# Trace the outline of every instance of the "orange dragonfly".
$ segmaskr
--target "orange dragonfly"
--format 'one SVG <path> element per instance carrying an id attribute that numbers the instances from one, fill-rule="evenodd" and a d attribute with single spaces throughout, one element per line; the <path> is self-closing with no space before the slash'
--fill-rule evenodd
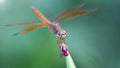
<path id="1" fill-rule="evenodd" d="M 67 36 L 66 33 L 67 32 L 63 29 L 61 27 L 59 24 L 60 21 L 71 19 L 76 17 L 89 13 L 97 11 L 96 10 L 96 8 L 82 11 L 80 12 L 74 12 L 77 10 L 84 6 L 85 6 L 84 2 L 83 4 L 81 4 L 64 12 L 57 17 L 54 21 L 51 21 L 44 16 L 37 8 L 33 7 L 32 8 L 33 13 L 42 21 L 40 22 L 29 22 L 18 24 L 10 24 L 6 26 L 32 26 L 30 27 L 25 29 L 13 35 L 16 36 L 14 35 L 19 35 L 27 33 L 41 28 L 48 27 L 54 35 L 55 35 L 60 38 L 59 41 L 60 41 L 60 39 L 62 40 L 63 39 Z"/>

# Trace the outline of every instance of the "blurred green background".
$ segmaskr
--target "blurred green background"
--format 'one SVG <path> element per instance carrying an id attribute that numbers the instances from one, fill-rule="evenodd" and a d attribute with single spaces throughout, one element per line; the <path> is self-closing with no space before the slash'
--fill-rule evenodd
<path id="1" fill-rule="evenodd" d="M 96 12 L 85 15 L 71 20 L 62 22 L 60 23 L 63 28 L 68 32 L 68 36 L 66 39 L 66 43 L 68 46 L 71 53 L 73 59 L 77 67 L 78 68 L 120 68 L 120 0 L 0 0 L 0 68 L 66 68 L 65 62 L 65 58 L 60 58 L 60 53 L 57 46 L 56 45 L 56 39 L 54 35 L 47 29 L 49 28 L 40 29 L 36 31 L 28 33 L 23 35 L 15 36 L 14 37 L 11 35 L 27 27 L 8 27 L 4 25 L 16 23 L 33 22 L 38 22 L 40 21 L 34 14 L 31 10 L 31 6 L 34 6 L 38 8 L 46 17 L 50 18 L 54 17 L 58 15 L 62 12 L 70 8 L 78 5 L 82 3 L 86 3 L 86 6 L 81 9 L 90 9 L 95 7 L 99 9 Z"/>

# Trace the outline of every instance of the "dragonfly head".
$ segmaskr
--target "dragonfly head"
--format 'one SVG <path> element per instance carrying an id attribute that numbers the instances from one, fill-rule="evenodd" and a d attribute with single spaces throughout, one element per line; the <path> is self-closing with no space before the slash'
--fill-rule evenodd
<path id="1" fill-rule="evenodd" d="M 66 38 L 67 34 L 65 30 L 63 30 L 58 32 L 57 31 L 57 35 L 60 39 L 64 40 L 62 39 Z"/>

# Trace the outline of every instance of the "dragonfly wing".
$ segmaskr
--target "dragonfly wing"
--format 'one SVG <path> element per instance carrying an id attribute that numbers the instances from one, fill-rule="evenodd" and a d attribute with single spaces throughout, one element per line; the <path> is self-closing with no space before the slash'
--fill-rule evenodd
<path id="1" fill-rule="evenodd" d="M 34 25 L 21 31 L 15 34 L 12 35 L 14 36 L 24 34 L 38 29 L 40 28 L 47 27 L 43 25 Z"/>
<path id="2" fill-rule="evenodd" d="M 5 26 L 25 26 L 38 25 L 42 23 L 40 22 L 27 22 L 25 23 L 15 24 L 11 24 Z"/>
<path id="3" fill-rule="evenodd" d="M 32 10 L 35 14 L 42 22 L 44 25 L 48 26 L 50 22 L 38 9 L 34 7 L 32 7 Z"/>
<path id="4" fill-rule="evenodd" d="M 92 13 L 90 12 L 95 12 L 96 11 L 96 7 L 95 9 L 92 9 L 79 12 L 74 13 L 67 17 L 63 19 L 62 20 L 62 21 L 65 20 L 71 19 L 76 17 L 81 16 L 85 14 Z"/>
<path id="5" fill-rule="evenodd" d="M 80 4 L 80 5 L 70 9 L 64 12 L 60 15 L 57 17 L 55 21 L 59 21 L 60 20 L 66 16 L 77 10 L 85 5 L 85 3 L 84 3 Z"/>

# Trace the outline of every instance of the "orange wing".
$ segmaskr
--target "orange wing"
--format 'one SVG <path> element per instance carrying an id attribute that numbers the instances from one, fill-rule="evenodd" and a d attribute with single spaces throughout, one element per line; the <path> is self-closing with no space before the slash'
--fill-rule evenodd
<path id="1" fill-rule="evenodd" d="M 80 5 L 70 9 L 66 11 L 57 17 L 55 21 L 59 21 L 60 20 L 66 16 L 72 13 L 85 5 L 85 3 L 84 3 L 80 4 Z"/>
<path id="2" fill-rule="evenodd" d="M 49 26 L 49 22 L 50 23 L 52 22 L 46 18 L 37 8 L 33 7 L 32 6 L 32 10 L 35 14 L 42 22 L 44 25 Z"/>
<path id="3" fill-rule="evenodd" d="M 34 25 L 30 27 L 23 30 L 22 31 L 15 34 L 12 35 L 14 36 L 24 34 L 38 29 L 40 28 L 47 27 L 43 25 Z"/>
<path id="4" fill-rule="evenodd" d="M 42 23 L 40 22 L 27 22 L 25 23 L 15 24 L 11 24 L 5 26 L 25 26 L 38 25 Z"/>
<path id="5" fill-rule="evenodd" d="M 94 9 L 92 9 L 79 12 L 74 13 L 63 19 L 61 20 L 66 20 L 74 18 L 79 16 L 93 12 L 97 11 L 96 10 L 96 8 Z"/>

